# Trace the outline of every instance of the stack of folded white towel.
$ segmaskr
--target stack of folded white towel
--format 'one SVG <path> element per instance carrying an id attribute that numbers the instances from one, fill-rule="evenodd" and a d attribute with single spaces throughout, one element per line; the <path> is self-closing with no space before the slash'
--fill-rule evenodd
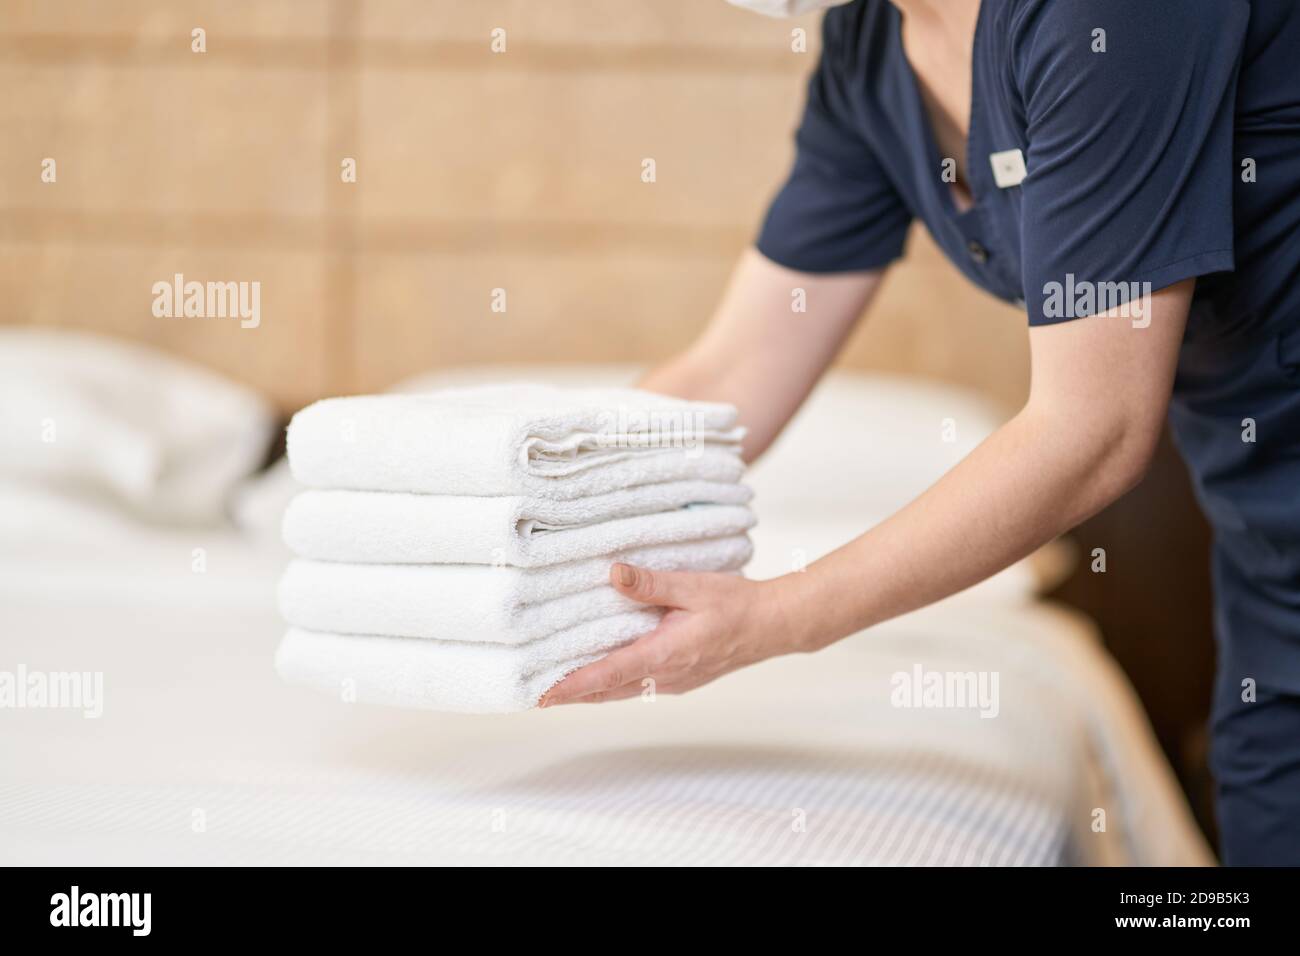
<path id="1" fill-rule="evenodd" d="M 456 389 L 422 395 L 369 396 L 321 401 L 296 414 L 288 431 L 288 456 L 294 476 L 307 487 L 285 512 L 283 536 L 295 555 L 279 586 L 281 610 L 291 626 L 276 655 L 282 677 L 356 700 L 449 711 L 500 712 L 528 709 L 562 676 L 653 629 L 663 612 L 624 598 L 607 583 L 610 567 L 616 560 L 657 570 L 738 571 L 751 557 L 749 489 L 739 482 L 743 469 L 734 407 L 685 401 L 630 389 L 562 389 L 539 384 Z"/>

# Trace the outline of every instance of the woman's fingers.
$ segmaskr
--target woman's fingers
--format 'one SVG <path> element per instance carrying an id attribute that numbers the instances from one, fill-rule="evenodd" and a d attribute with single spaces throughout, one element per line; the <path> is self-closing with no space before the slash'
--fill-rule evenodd
<path id="1" fill-rule="evenodd" d="M 653 672 L 654 658 L 649 646 L 650 641 L 657 634 L 657 630 L 627 646 L 614 651 L 609 655 L 570 674 L 547 692 L 539 703 L 539 707 L 548 707 L 556 704 L 567 703 L 592 694 L 613 692 L 632 682 L 638 682 Z"/>
<path id="2" fill-rule="evenodd" d="M 688 607 L 699 591 L 701 573 L 654 571 L 621 563 L 612 565 L 610 576 L 611 584 L 622 594 L 633 599 L 651 605 L 679 608 Z"/>
<path id="3" fill-rule="evenodd" d="M 661 572 L 616 563 L 611 570 L 611 583 L 621 593 L 647 604 L 669 607 L 655 630 L 566 677 L 542 696 L 539 707 L 571 703 L 593 703 L 630 698 L 650 690 L 655 694 L 678 693 L 696 688 L 740 667 L 794 649 L 781 616 L 764 586 L 735 575 L 715 573 Z"/>
<path id="4" fill-rule="evenodd" d="M 572 704 L 588 704 L 610 702 L 628 699 L 642 695 L 645 691 L 645 678 L 640 681 L 635 681 L 613 691 L 596 693 L 574 699 L 566 702 Z"/>
<path id="5" fill-rule="evenodd" d="M 670 608 L 655 630 L 605 657 L 572 673 L 548 691 L 539 702 L 540 707 L 573 702 L 621 699 L 639 693 L 646 677 L 680 677 L 682 672 L 697 668 L 704 659 L 709 633 L 709 608 L 734 588 L 745 585 L 743 579 L 720 574 L 654 571 L 621 563 L 611 566 L 610 583 L 622 594 L 645 604 Z"/>

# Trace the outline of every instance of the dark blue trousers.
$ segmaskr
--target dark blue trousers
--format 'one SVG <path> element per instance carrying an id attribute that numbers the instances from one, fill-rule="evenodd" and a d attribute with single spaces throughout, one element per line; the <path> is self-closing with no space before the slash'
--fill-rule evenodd
<path id="1" fill-rule="evenodd" d="M 1232 865 L 1300 865 L 1300 322 L 1291 321 L 1253 336 L 1248 342 L 1186 343 L 1181 353 L 1170 416 L 1176 439 L 1191 471 L 1197 495 L 1214 531 L 1213 574 L 1218 662 L 1211 722 L 1211 768 L 1215 776 L 1223 862 Z"/>

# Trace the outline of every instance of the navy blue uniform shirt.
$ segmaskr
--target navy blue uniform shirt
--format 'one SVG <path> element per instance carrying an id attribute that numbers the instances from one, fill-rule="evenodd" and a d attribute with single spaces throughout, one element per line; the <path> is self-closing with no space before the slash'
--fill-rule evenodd
<path id="1" fill-rule="evenodd" d="M 915 76 L 903 52 L 898 11 L 886 0 L 859 0 L 825 14 L 823 54 L 809 85 L 793 170 L 771 206 L 756 245 L 768 259 L 797 270 L 818 273 L 874 269 L 900 256 L 909 222 L 920 218 L 946 254 L 974 283 L 1009 302 L 1024 302 L 1032 326 L 1078 317 L 1079 310 L 1061 307 L 1060 289 L 1150 282 L 1150 292 L 1190 277 L 1199 277 L 1186 340 L 1208 342 L 1300 325 L 1300 3 L 1295 0 L 983 0 L 974 40 L 970 125 L 965 171 L 975 204 L 964 212 L 956 207 Z M 1018 185 L 999 187 L 989 157 L 1019 149 L 1028 173 Z"/>
<path id="2" fill-rule="evenodd" d="M 1198 278 L 1169 408 L 1177 442 L 1189 463 L 1199 499 L 1214 528 L 1213 560 L 1218 658 L 1211 756 L 1226 863 L 1295 864 L 1300 861 L 1300 0 L 983 0 L 974 41 L 969 143 L 965 169 L 975 205 L 958 210 L 902 40 L 900 14 L 885 0 L 859 0 L 825 15 L 823 56 L 810 82 L 793 171 L 771 207 L 757 244 L 766 257 L 798 271 L 827 272 L 877 269 L 900 255 L 910 221 L 920 218 L 948 257 L 976 284 L 1009 301 L 1023 303 L 1032 326 L 1106 311 L 1099 289 L 1144 293 L 1193 277 Z M 1060 302 L 1066 289 L 1084 289 L 1083 298 Z M 1016 159 L 995 169 L 991 155 Z"/>

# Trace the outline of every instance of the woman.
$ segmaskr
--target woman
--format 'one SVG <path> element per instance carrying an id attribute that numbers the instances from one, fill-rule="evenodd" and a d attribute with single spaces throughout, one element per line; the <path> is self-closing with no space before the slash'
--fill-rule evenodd
<path id="1" fill-rule="evenodd" d="M 760 455 L 799 406 L 871 301 L 913 218 L 921 219 L 942 249 L 975 284 L 1027 310 L 1032 358 L 1031 393 L 1023 409 L 914 503 L 801 573 L 759 583 L 726 575 L 662 573 L 616 565 L 610 579 L 627 596 L 672 609 L 657 631 L 573 674 L 546 695 L 543 705 L 633 697 L 651 677 L 660 692 L 682 692 L 770 656 L 815 649 L 971 586 L 1078 524 L 1137 483 L 1147 466 L 1167 411 L 1215 534 L 1216 631 L 1219 648 L 1212 749 L 1226 862 L 1300 864 L 1300 67 L 1300 14 L 1291 0 L 859 0 L 825 15 L 822 58 L 810 82 L 793 171 L 771 206 L 754 250 L 743 256 L 712 324 L 688 351 L 645 379 L 649 390 L 736 403 L 749 429 L 747 455 Z M 733 0 L 768 10 L 831 5 Z M 791 314 L 793 288 L 806 290 L 807 313 Z"/>

